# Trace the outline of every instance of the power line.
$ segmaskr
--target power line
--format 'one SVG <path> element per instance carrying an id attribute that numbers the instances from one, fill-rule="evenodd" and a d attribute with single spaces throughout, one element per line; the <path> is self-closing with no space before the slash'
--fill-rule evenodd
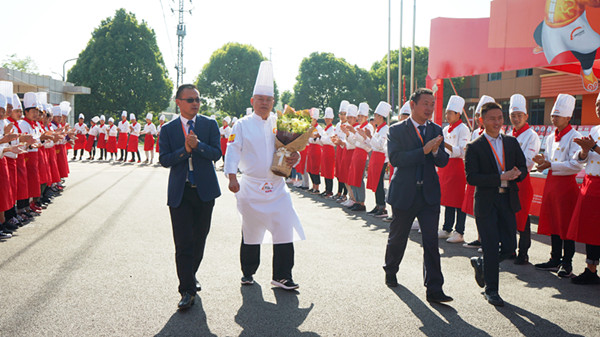
<path id="1" fill-rule="evenodd" d="M 172 43 L 170 38 L 168 26 L 165 15 L 164 8 L 162 2 L 162 0 L 159 0 L 160 5 L 161 7 L 161 11 L 163 18 L 164 23 L 167 37 L 169 43 L 171 56 L 174 60 L 175 59 Z"/>

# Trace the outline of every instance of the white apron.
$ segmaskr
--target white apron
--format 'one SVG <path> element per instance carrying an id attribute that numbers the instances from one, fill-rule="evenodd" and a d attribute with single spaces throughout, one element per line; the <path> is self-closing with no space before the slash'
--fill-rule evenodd
<path id="1" fill-rule="evenodd" d="M 585 10 L 581 16 L 571 23 L 566 26 L 558 28 L 549 27 L 544 20 L 542 32 L 542 41 L 544 53 L 549 64 L 558 55 L 567 51 L 575 51 L 583 54 L 587 54 L 597 50 L 600 46 L 600 35 L 594 31 L 587 20 Z"/>

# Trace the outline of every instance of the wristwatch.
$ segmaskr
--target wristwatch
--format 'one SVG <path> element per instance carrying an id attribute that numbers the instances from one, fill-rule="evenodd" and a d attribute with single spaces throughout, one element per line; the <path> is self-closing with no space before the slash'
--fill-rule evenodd
<path id="1" fill-rule="evenodd" d="M 591 151 L 595 151 L 595 150 L 598 146 L 597 142 L 595 145 L 591 147 Z"/>

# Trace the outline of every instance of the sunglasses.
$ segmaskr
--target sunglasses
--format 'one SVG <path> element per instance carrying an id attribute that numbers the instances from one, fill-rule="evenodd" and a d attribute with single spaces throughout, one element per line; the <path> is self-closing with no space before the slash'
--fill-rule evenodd
<path id="1" fill-rule="evenodd" d="M 179 99 L 185 101 L 190 104 L 195 102 L 197 103 L 200 103 L 200 99 L 198 97 L 196 98 Z"/>

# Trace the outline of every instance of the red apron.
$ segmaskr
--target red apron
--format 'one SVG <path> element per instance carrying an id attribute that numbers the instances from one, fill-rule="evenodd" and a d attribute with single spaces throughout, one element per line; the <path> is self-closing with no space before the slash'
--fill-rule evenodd
<path id="1" fill-rule="evenodd" d="M 126 133 L 119 133 L 118 138 L 117 148 L 123 150 L 127 149 L 128 141 L 128 134 Z"/>
<path id="2" fill-rule="evenodd" d="M 67 157 L 63 154 L 66 150 L 64 144 L 58 144 L 60 145 L 56 145 L 57 161 L 57 165 L 59 172 L 60 177 L 63 178 L 67 177 L 69 172 L 68 173 Z"/>
<path id="3" fill-rule="evenodd" d="M 6 158 L 7 162 L 7 164 L 10 180 L 11 189 L 13 201 L 13 205 L 16 202 L 17 198 L 18 181 L 17 174 L 17 160 L 13 158 Z"/>
<path id="4" fill-rule="evenodd" d="M 336 160 L 335 155 L 335 150 L 334 146 L 330 145 L 322 145 L 322 151 L 320 167 L 321 175 L 326 179 L 333 179 L 334 177 Z"/>
<path id="5" fill-rule="evenodd" d="M 154 148 L 154 138 L 152 134 L 148 133 L 146 133 L 144 137 L 144 151 L 152 151 Z"/>
<path id="6" fill-rule="evenodd" d="M 391 183 L 391 179 L 392 180 L 395 169 L 391 164 L 389 166 L 388 164 L 389 170 L 389 183 Z"/>
<path id="7" fill-rule="evenodd" d="M 39 180 L 40 184 L 48 184 L 50 179 L 49 176 L 49 167 L 46 152 L 46 148 L 42 147 L 41 146 L 38 150 L 38 166 Z"/>
<path id="8" fill-rule="evenodd" d="M 583 183 L 574 210 L 569 226 L 566 239 L 597 246 L 600 245 L 600 182 L 600 177 L 585 175 Z"/>
<path id="9" fill-rule="evenodd" d="M 519 190 L 518 194 L 521 206 L 521 210 L 516 213 L 517 230 L 521 232 L 525 230 L 527 219 L 528 219 L 531 206 L 531 203 L 533 199 L 533 189 L 530 176 L 528 173 L 526 177 L 523 181 L 517 183 Z"/>
<path id="10" fill-rule="evenodd" d="M 461 209 L 463 212 L 473 216 L 474 214 L 474 200 L 475 186 L 474 186 L 467 184 L 462 206 L 461 205 Z"/>
<path id="11" fill-rule="evenodd" d="M 159 146 L 160 132 L 157 137 L 156 144 L 156 150 L 155 150 L 158 154 L 159 152 Z"/>
<path id="12" fill-rule="evenodd" d="M 385 164 L 385 159 L 386 157 L 384 152 L 373 151 L 370 158 L 367 173 L 367 183 L 366 188 L 376 192 L 377 188 L 383 168 Z"/>
<path id="13" fill-rule="evenodd" d="M 550 170 L 546 179 L 543 195 L 538 226 L 538 234 L 551 235 L 559 235 L 562 239 L 566 238 L 567 232 L 579 194 L 579 188 L 576 182 L 576 175 L 560 176 L 554 176 Z"/>
<path id="14" fill-rule="evenodd" d="M 62 153 L 64 157 L 65 163 L 66 163 L 67 173 L 67 177 L 70 172 L 70 170 L 68 160 L 68 153 L 67 153 L 69 146 L 69 144 L 68 143 L 63 145 L 63 149 Z"/>
<path id="15" fill-rule="evenodd" d="M 342 163 L 340 173 L 338 177 L 338 180 L 343 183 L 348 183 L 350 172 L 349 170 L 352 163 L 352 160 L 355 149 L 347 149 L 347 147 L 344 151 L 344 156 L 342 160 Z"/>
<path id="16" fill-rule="evenodd" d="M 335 166 L 335 177 L 339 180 L 340 178 L 340 174 L 342 174 L 342 165 L 344 156 L 346 151 L 345 148 L 341 147 L 342 146 L 338 146 L 336 147 Z"/>
<path id="17" fill-rule="evenodd" d="M 86 144 L 86 136 L 82 134 L 77 134 L 76 137 L 74 147 L 73 149 L 76 150 L 84 149 Z"/>
<path id="18" fill-rule="evenodd" d="M 308 153 L 308 145 L 304 150 L 300 151 L 300 155 L 301 157 L 299 163 L 295 166 L 296 172 L 302 175 L 305 173 L 305 169 L 307 161 Z"/>
<path id="19" fill-rule="evenodd" d="M 228 140 L 226 137 L 221 137 L 220 140 L 220 146 L 223 158 L 224 159 L 226 152 Z M 157 150 L 158 152 L 158 149 Z"/>
<path id="20" fill-rule="evenodd" d="M 7 163 L 6 158 L 2 157 L 4 158 L 0 158 L 0 212 L 3 212 L 12 208 L 15 204 L 13 198 L 11 185 L 9 172 Z"/>
<path id="21" fill-rule="evenodd" d="M 322 150 L 320 145 L 312 143 L 308 145 L 307 171 L 311 174 L 320 175 L 320 166 Z"/>
<path id="22" fill-rule="evenodd" d="M 128 141 L 127 150 L 129 152 L 137 152 L 138 150 L 138 136 L 132 135 L 130 133 Z"/>
<path id="23" fill-rule="evenodd" d="M 27 175 L 28 183 L 27 181 L 28 191 L 28 195 L 25 199 L 31 197 L 33 198 L 41 196 L 40 182 L 39 167 L 38 168 L 39 160 L 39 151 L 37 152 L 29 152 L 25 154 L 26 158 Z"/>
<path id="24" fill-rule="evenodd" d="M 462 208 L 466 185 L 466 178 L 464 164 L 463 160 L 460 158 L 450 158 L 448 164 L 442 168 L 438 168 L 438 172 L 441 194 L 441 205 L 456 208 Z"/>
<path id="25" fill-rule="evenodd" d="M 27 172 L 28 172 L 26 164 L 27 153 L 23 154 L 19 154 L 16 161 L 17 163 L 17 194 L 16 196 L 18 200 L 28 199 L 29 195 L 28 184 L 28 176 Z"/>
<path id="26" fill-rule="evenodd" d="M 60 173 L 58 167 L 57 158 L 57 154 L 56 145 L 53 147 L 48 149 L 47 153 L 50 170 L 51 183 L 56 183 L 60 182 Z"/>
<path id="27" fill-rule="evenodd" d="M 117 153 L 117 140 L 116 136 L 109 136 L 108 139 L 106 146 L 106 149 L 108 153 Z"/>
<path id="28" fill-rule="evenodd" d="M 96 137 L 92 135 L 88 135 L 87 140 L 85 144 L 85 151 L 90 152 L 92 149 L 93 148 Z"/>
<path id="29" fill-rule="evenodd" d="M 102 133 L 99 133 L 98 137 L 97 148 L 100 149 L 106 149 L 106 134 Z"/>
<path id="30" fill-rule="evenodd" d="M 364 171 L 368 155 L 368 154 L 364 149 L 357 147 L 353 152 L 351 162 L 347 179 L 347 183 L 352 186 L 356 187 L 360 187 L 362 184 L 364 175 Z"/>

